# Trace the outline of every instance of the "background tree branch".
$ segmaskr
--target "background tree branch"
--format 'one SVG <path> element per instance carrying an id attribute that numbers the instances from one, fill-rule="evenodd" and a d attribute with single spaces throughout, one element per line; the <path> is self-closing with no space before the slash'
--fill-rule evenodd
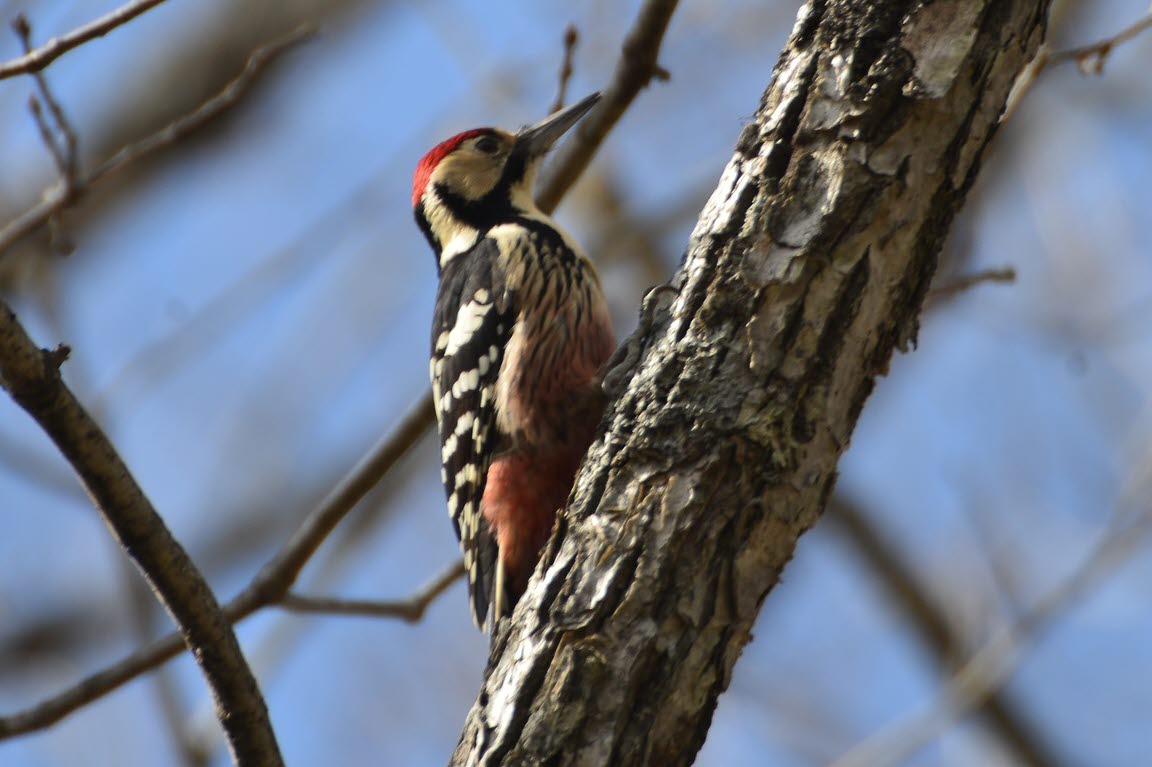
<path id="1" fill-rule="evenodd" d="M 167 0 L 133 0 L 105 15 L 65 35 L 51 40 L 47 43 L 33 50 L 26 51 L 24 55 L 10 61 L 0 63 L 0 80 L 23 74 L 38 73 L 62 55 L 97 38 L 101 37 L 122 26 L 149 10 L 161 4 Z"/>
<path id="2" fill-rule="evenodd" d="M 209 684 L 234 759 L 238 765 L 279 765 L 283 764 L 262 696 L 230 625 L 203 576 L 169 531 L 103 432 L 60 379 L 59 367 L 69 352 L 62 346 L 51 352 L 40 350 L 31 340 L 5 303 L 0 302 L 0 381 L 16 402 L 35 418 L 74 467 L 117 540 L 139 568 L 180 629 L 185 644 L 191 649 Z"/>
<path id="3" fill-rule="evenodd" d="M 633 341 L 647 348 L 625 393 L 609 408 L 606 433 L 589 452 L 558 533 L 512 619 L 496 638 L 483 689 L 467 720 L 451 764 L 690 764 L 694 759 L 760 607 L 803 532 L 816 520 L 833 486 L 837 463 L 874 382 L 896 348 L 907 348 L 916 338 L 917 320 L 949 225 L 974 179 L 1013 82 L 1043 39 L 1047 5 L 1043 0 L 951 0 L 924 5 L 845 0 L 805 4 L 768 89 L 699 221 L 675 284 L 680 292 L 663 322 Z"/>

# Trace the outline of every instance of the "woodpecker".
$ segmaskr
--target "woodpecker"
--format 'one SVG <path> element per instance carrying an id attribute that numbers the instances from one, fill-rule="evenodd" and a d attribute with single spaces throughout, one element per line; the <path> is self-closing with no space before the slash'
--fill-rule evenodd
<path id="1" fill-rule="evenodd" d="M 577 469 L 594 436 L 604 406 L 599 370 L 615 349 L 615 336 L 597 272 L 575 241 L 535 204 L 533 193 L 536 172 L 549 148 L 597 103 L 600 94 L 595 94 L 516 134 L 489 127 L 462 132 L 435 146 L 421 159 L 414 174 L 412 200 L 416 220 L 435 253 L 439 282 L 432 326 L 430 372 L 441 447 L 442 476 L 449 512 L 464 555 L 473 620 L 483 630 L 510 613 L 523 591 L 571 489 Z"/>

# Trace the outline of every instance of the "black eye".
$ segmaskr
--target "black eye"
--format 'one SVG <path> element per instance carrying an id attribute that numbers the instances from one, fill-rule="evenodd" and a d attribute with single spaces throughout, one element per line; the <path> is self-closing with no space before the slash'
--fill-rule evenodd
<path id="1" fill-rule="evenodd" d="M 498 141 L 493 136 L 483 136 L 476 140 L 475 146 L 477 150 L 486 154 L 496 154 L 499 150 L 500 146 Z"/>

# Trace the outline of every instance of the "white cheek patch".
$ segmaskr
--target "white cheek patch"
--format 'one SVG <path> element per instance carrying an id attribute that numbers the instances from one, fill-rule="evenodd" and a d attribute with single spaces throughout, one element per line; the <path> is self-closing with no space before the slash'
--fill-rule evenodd
<path id="1" fill-rule="evenodd" d="M 424 194 L 424 216 L 431 230 L 442 246 L 439 260 L 441 269 L 454 257 L 472 248 L 481 236 L 479 231 L 456 220 L 442 203 L 433 188 L 432 192 Z"/>

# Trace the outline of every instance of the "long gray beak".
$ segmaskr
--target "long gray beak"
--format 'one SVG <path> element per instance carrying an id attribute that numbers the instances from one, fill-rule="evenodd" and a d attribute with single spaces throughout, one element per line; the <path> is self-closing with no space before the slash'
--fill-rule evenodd
<path id="1" fill-rule="evenodd" d="M 592 109 L 601 97 L 597 91 L 576 103 L 551 115 L 536 125 L 523 128 L 517 135 L 517 144 L 523 146 L 529 157 L 540 156 L 550 149 L 554 143 Z"/>

